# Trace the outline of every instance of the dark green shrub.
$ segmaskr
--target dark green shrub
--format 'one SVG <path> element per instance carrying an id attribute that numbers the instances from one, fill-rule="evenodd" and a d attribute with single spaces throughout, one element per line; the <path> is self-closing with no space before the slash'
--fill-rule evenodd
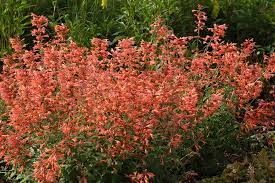
<path id="1" fill-rule="evenodd" d="M 243 40 L 249 38 L 254 38 L 257 44 L 266 46 L 275 44 L 275 33 L 274 35 L 275 27 L 275 4 L 274 0 L 236 0 L 232 1 L 221 1 L 221 14 L 219 22 L 224 22 L 230 25 L 227 36 L 231 40 L 235 40 L 239 42 L 239 43 Z"/>
<path id="2" fill-rule="evenodd" d="M 275 182 L 275 177 L 274 156 L 274 151 L 272 152 L 263 149 L 262 151 L 255 155 L 253 155 L 251 159 L 247 159 L 241 162 L 236 162 L 232 164 L 229 164 L 220 176 L 217 176 L 212 178 L 208 178 L 201 181 L 203 183 L 237 183 L 242 182 L 253 183 L 264 182 L 268 183 Z"/>

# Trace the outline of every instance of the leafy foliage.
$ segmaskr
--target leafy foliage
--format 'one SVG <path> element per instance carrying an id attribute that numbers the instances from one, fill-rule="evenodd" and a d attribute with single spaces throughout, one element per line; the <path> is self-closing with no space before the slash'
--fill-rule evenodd
<path id="1" fill-rule="evenodd" d="M 1 39 L 0 48 L 1 56 L 6 52 L 10 52 L 10 48 L 8 42 L 9 37 L 24 34 L 25 39 L 25 43 L 32 47 L 31 37 L 27 33 L 30 29 L 30 14 L 34 13 L 47 16 L 50 20 L 50 26 L 53 27 L 58 24 L 65 23 L 70 30 L 70 36 L 79 44 L 88 47 L 91 39 L 94 37 L 107 38 L 112 41 L 110 45 L 114 46 L 120 39 L 133 37 L 137 43 L 143 40 L 149 41 L 150 37 L 150 24 L 160 17 L 165 21 L 166 25 L 172 28 L 177 36 L 195 35 L 193 31 L 195 27 L 193 15 L 190 10 L 195 8 L 199 3 L 205 6 L 204 11 L 211 15 L 208 26 L 214 23 L 230 25 L 225 37 L 228 42 L 233 42 L 242 43 L 245 39 L 254 38 L 258 45 L 259 56 L 264 52 L 272 53 L 274 46 L 274 4 L 273 0 L 194 0 L 156 0 L 152 1 L 148 0 L 111 0 L 107 1 L 103 0 L 55 0 L 51 1 L 43 0 L 3 0 L 1 3 L 1 30 L 0 35 Z M 205 31 L 204 34 L 209 34 Z"/>
<path id="2" fill-rule="evenodd" d="M 29 11 L 30 7 L 31 7 L 26 0 L 1 0 L 0 3 L 0 57 L 3 57 L 2 56 L 5 52 L 10 51 L 9 38 L 11 37 L 18 36 L 23 34 L 25 29 L 30 25 L 29 16 L 30 18 Z"/>
<path id="3" fill-rule="evenodd" d="M 275 180 L 274 158 L 274 157 L 271 152 L 269 152 L 264 149 L 262 151 L 255 155 L 253 155 L 251 159 L 247 159 L 242 162 L 236 162 L 232 164 L 229 164 L 220 176 L 218 176 L 211 178 L 205 179 L 201 182 L 205 183 L 220 182 L 230 183 L 233 182 L 247 182 L 251 183 L 262 182 L 274 182 Z"/>

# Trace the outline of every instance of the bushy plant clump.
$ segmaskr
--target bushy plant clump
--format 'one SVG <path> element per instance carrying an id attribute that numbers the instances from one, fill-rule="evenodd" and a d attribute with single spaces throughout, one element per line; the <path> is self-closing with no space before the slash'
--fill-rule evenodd
<path id="1" fill-rule="evenodd" d="M 174 149 L 184 146 L 187 141 L 192 142 L 188 145 L 196 151 L 200 151 L 200 144 L 205 142 L 203 134 L 194 129 L 207 119 L 220 110 L 222 105 L 228 107 L 233 115 L 241 108 L 249 109 L 245 116 L 244 128 L 250 129 L 258 125 L 268 128 L 274 125 L 272 113 L 275 103 L 262 101 L 256 109 L 250 109 L 250 101 L 257 98 L 261 93 L 264 80 L 271 78 L 274 72 L 275 54 L 265 58 L 264 65 L 249 64 L 247 60 L 254 48 L 254 42 L 250 40 L 245 41 L 240 49 L 233 43 L 225 43 L 222 39 L 225 33 L 226 25 L 215 25 L 208 29 L 212 34 L 201 38 L 200 33 L 204 28 L 207 17 L 200 7 L 193 12 L 197 18 L 195 31 L 198 36 L 177 37 L 162 24 L 160 20 L 151 25 L 152 42 L 142 41 L 140 45 L 136 45 L 132 38 L 121 40 L 115 48 L 110 50 L 108 46 L 108 41 L 95 38 L 91 41 L 92 45 L 91 49 L 79 46 L 71 40 L 66 39 L 67 27 L 63 25 L 55 26 L 56 36 L 52 38 L 47 35 L 46 30 L 48 21 L 46 17 L 33 15 L 32 25 L 36 28 L 31 32 L 35 39 L 33 49 L 27 50 L 19 38 L 10 39 L 14 53 L 3 58 L 4 65 L 0 85 L 0 94 L 7 107 L 9 119 L 0 123 L 0 157 L 20 171 L 31 174 L 34 180 L 41 182 L 56 182 L 63 179 L 67 169 L 72 163 L 77 165 L 80 180 L 84 182 L 102 179 L 105 174 L 115 174 L 119 166 L 127 159 L 135 158 L 140 161 L 153 154 L 160 157 Z M 133 182 L 153 180 L 153 173 L 144 170 L 140 173 L 134 172 L 128 176 Z M 201 41 L 206 46 L 204 50 L 190 50 L 189 43 L 194 41 Z"/>
<path id="2" fill-rule="evenodd" d="M 234 162 L 233 164 L 229 164 L 219 177 L 217 176 L 210 178 L 205 179 L 200 182 L 204 183 L 221 182 L 227 183 L 236 182 L 249 182 L 253 183 L 260 182 L 274 182 L 275 180 L 275 173 L 274 162 L 272 162 L 273 157 L 271 152 L 269 153 L 264 149 L 259 152 L 259 153 L 252 156 L 253 157 L 245 160 L 246 161 L 240 162 Z"/>

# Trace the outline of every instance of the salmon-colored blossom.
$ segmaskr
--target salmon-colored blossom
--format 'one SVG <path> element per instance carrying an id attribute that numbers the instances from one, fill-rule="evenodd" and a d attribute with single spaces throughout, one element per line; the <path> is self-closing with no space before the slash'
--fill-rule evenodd
<path id="1" fill-rule="evenodd" d="M 32 33 L 35 38 L 33 50 L 26 50 L 19 39 L 10 39 L 15 52 L 3 59 L 4 64 L 0 84 L 0 92 L 1 98 L 7 106 L 9 121 L 0 124 L 0 158 L 3 157 L 7 163 L 23 166 L 27 164 L 32 166 L 34 178 L 41 182 L 57 182 L 61 175 L 61 170 L 65 159 L 77 156 L 77 152 L 92 146 L 97 153 L 102 154 L 96 163 L 101 164 L 105 162 L 108 166 L 115 166 L 105 159 L 112 159 L 123 160 L 132 157 L 145 157 L 155 149 L 156 144 L 170 148 L 176 148 L 190 138 L 196 140 L 193 146 L 198 152 L 200 142 L 204 142 L 203 134 L 195 134 L 197 125 L 202 123 L 208 118 L 220 110 L 222 104 L 230 106 L 234 110 L 241 108 L 249 108 L 249 102 L 255 99 L 261 94 L 263 87 L 263 78 L 270 79 L 274 74 L 274 55 L 266 56 L 264 65 L 247 63 L 247 59 L 254 49 L 254 42 L 250 40 L 246 41 L 241 48 L 232 43 L 226 43 L 221 41 L 226 29 L 226 25 L 215 25 L 211 30 L 213 34 L 205 37 L 193 36 L 180 38 L 176 36 L 159 20 L 152 25 L 152 33 L 155 38 L 152 42 L 143 41 L 139 46 L 131 39 L 126 39 L 119 41 L 118 45 L 110 50 L 108 41 L 95 38 L 91 41 L 92 45 L 90 49 L 78 46 L 75 42 L 67 40 L 65 35 L 69 30 L 63 25 L 55 26 L 56 36 L 45 42 L 48 20 L 42 16 L 33 15 L 32 23 L 35 28 Z M 246 126 L 251 128 L 257 125 L 273 126 L 274 103 L 263 102 L 255 109 L 248 110 L 245 116 Z M 188 45 L 194 39 L 202 39 L 210 48 L 205 50 L 195 50 L 192 57 L 187 57 Z M 199 5 L 199 10 L 194 11 L 197 21 L 197 27 L 195 31 L 199 33 L 204 28 L 207 17 Z M 149 182 L 154 175 L 148 172 L 130 174 L 132 182 Z M 80 182 L 87 182 L 84 174 Z M 36 149 L 35 154 L 29 149 Z M 29 160 L 35 158 L 35 163 Z M 160 138 L 162 143 L 157 144 Z"/>

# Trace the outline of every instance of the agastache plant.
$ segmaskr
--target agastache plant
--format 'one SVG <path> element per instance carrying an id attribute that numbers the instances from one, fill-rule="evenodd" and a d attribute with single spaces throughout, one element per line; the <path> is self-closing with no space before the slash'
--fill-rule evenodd
<path id="1" fill-rule="evenodd" d="M 66 163 L 66 158 L 75 157 L 82 149 L 92 147 L 95 152 L 102 154 L 96 163 L 112 167 L 116 165 L 108 163 L 107 159 L 122 161 L 128 158 L 135 157 L 144 158 L 156 148 L 156 142 L 163 142 L 157 145 L 174 149 L 185 144 L 185 139 L 191 136 L 197 138 L 194 142 L 194 148 L 199 151 L 199 142 L 204 140 L 201 134 L 195 134 L 195 127 L 217 112 L 222 104 L 229 106 L 233 113 L 242 108 L 249 108 L 249 101 L 255 99 L 261 94 L 263 87 L 263 81 L 274 76 L 274 70 L 275 54 L 265 57 L 265 66 L 258 64 L 248 64 L 248 58 L 253 51 L 255 43 L 251 40 L 246 40 L 240 49 L 234 43 L 225 43 L 222 39 L 227 27 L 223 25 L 216 25 L 208 29 L 212 34 L 204 37 L 199 36 L 204 29 L 206 17 L 200 6 L 195 12 L 198 36 L 177 37 L 166 27 L 162 23 L 160 19 L 152 25 L 152 42 L 142 41 L 140 45 L 136 45 L 133 39 L 125 39 L 120 41 L 116 47 L 110 50 L 108 40 L 94 38 L 91 42 L 92 48 L 81 47 L 71 40 L 66 39 L 66 34 L 69 30 L 64 24 L 55 26 L 56 37 L 50 37 L 46 32 L 48 21 L 46 17 L 32 14 L 32 25 L 36 28 L 31 32 L 35 39 L 33 49 L 27 50 L 19 38 L 10 39 L 14 53 L 3 58 L 4 66 L 1 76 L 0 89 L 1 99 L 6 103 L 9 120 L 0 122 L 0 158 L 4 158 L 5 162 L 24 171 L 28 166 L 33 168 L 32 174 L 34 179 L 39 182 L 56 182 L 62 175 L 62 168 Z M 272 119 L 274 115 L 274 102 L 262 102 L 256 110 L 248 111 L 244 118 L 244 124 L 248 129 L 259 125 L 270 127 L 274 126 Z M 206 49 L 195 51 L 191 57 L 186 55 L 189 49 L 189 43 L 196 39 L 201 39 L 206 44 Z M 205 94 L 206 87 L 212 89 L 210 94 L 206 99 Z M 131 180 L 137 180 L 135 173 L 131 175 Z M 153 174 L 148 172 L 149 177 L 153 179 Z M 140 173 L 148 180 L 147 174 Z"/>

